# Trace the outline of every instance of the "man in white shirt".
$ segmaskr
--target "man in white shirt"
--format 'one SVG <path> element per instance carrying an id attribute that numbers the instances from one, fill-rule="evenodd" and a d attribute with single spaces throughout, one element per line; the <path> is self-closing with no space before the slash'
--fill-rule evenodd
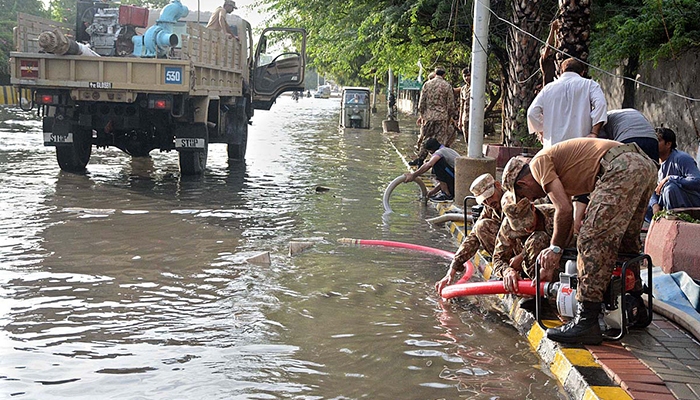
<path id="1" fill-rule="evenodd" d="M 568 139 L 590 136 L 597 137 L 600 129 L 607 120 L 607 107 L 604 95 L 599 85 L 591 79 L 582 78 L 585 67 L 582 63 L 574 59 L 567 59 L 562 64 L 560 77 L 554 81 L 546 85 L 536 97 L 527 112 L 529 131 L 538 135 L 545 149 Z"/>

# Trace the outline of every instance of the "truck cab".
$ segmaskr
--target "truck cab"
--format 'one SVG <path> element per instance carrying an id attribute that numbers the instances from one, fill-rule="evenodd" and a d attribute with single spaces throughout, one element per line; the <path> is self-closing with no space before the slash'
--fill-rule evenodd
<path id="1" fill-rule="evenodd" d="M 156 19 L 148 18 L 146 9 L 94 1 L 81 14 L 74 26 L 19 13 L 15 39 L 16 51 L 11 53 L 11 81 L 14 86 L 31 91 L 31 98 L 24 100 L 26 112 L 36 108 L 43 119 L 45 146 L 55 146 L 59 167 L 65 171 L 82 172 L 88 164 L 93 146 L 104 147 L 114 146 L 135 157 L 147 156 L 153 150 L 178 151 L 181 175 L 200 175 L 205 169 L 209 143 L 227 144 L 229 160 L 243 160 L 246 154 L 248 127 L 256 109 L 269 110 L 282 92 L 303 90 L 306 57 L 305 52 L 306 32 L 302 29 L 281 27 L 265 29 L 254 47 L 251 25 L 240 17 L 233 17 L 232 29 L 239 34 L 233 38 L 223 32 L 208 29 L 202 24 L 183 20 L 189 10 L 178 0 L 171 0 Z M 68 44 L 47 50 L 40 45 L 64 42 Z M 96 54 L 80 53 L 87 43 Z M 46 40 L 47 36 L 59 41 Z"/>

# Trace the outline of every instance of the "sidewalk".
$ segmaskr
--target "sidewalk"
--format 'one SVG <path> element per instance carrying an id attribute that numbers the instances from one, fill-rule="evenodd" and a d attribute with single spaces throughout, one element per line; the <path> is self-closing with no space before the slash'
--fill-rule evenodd
<path id="1" fill-rule="evenodd" d="M 662 316 L 655 313 L 652 325 L 643 330 L 630 331 L 621 342 L 605 342 L 599 346 L 571 346 L 558 344 L 546 338 L 544 332 L 539 326 L 530 312 L 519 309 L 516 297 L 511 295 L 498 295 L 506 312 L 520 332 L 527 337 L 535 351 L 572 398 L 576 400 L 609 399 L 621 400 L 626 399 L 653 400 L 680 399 L 700 399 L 700 343 L 675 324 Z M 482 274 L 482 278 L 488 280 L 492 271 L 487 253 L 479 252 L 472 261 Z M 460 222 L 448 222 L 447 226 L 459 244 L 466 234 L 464 224 Z M 441 214 L 462 211 L 451 203 L 432 203 Z M 434 183 L 428 178 L 422 177 L 428 189 L 434 187 Z M 560 321 L 545 321 L 548 326 L 559 325 Z"/>

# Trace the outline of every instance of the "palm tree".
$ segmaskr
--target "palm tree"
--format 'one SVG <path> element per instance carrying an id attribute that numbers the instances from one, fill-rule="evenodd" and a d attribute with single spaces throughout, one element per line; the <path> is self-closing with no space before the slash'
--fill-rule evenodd
<path id="1" fill-rule="evenodd" d="M 557 34 L 557 40 L 559 44 L 559 50 L 584 61 L 588 61 L 591 27 L 591 0 L 559 0 L 559 19 L 561 27 Z M 558 52 L 557 59 L 559 63 L 569 57 Z"/>
<path id="2" fill-rule="evenodd" d="M 538 75 L 541 44 L 537 41 L 523 32 L 511 27 L 508 34 L 508 56 L 507 83 L 505 87 L 503 128 L 507 144 L 518 145 L 527 140 L 528 136 L 526 118 L 526 111 L 536 94 L 536 89 L 543 79 Z M 521 29 L 540 37 L 544 28 L 549 25 L 543 21 L 542 16 L 553 2 L 552 0 L 532 0 L 524 1 L 512 0 L 511 7 L 513 22 Z"/>

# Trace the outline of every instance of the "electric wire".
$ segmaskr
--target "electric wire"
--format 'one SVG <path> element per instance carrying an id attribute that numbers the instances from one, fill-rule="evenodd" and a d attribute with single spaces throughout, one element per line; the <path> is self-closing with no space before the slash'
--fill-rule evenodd
<path id="1" fill-rule="evenodd" d="M 571 55 L 561 50 L 549 45 L 544 41 L 527 31 L 519 27 L 510 21 L 499 16 L 490 8 L 479 0 L 474 0 L 483 6 L 499 20 L 509 25 L 534 39 L 544 45 L 552 49 L 557 52 L 574 59 L 595 70 L 615 78 L 630 81 L 642 86 L 684 99 L 689 101 L 696 102 L 700 101 L 700 99 L 691 97 L 643 82 L 636 79 L 619 75 L 608 71 L 602 68 L 598 67 Z"/>

